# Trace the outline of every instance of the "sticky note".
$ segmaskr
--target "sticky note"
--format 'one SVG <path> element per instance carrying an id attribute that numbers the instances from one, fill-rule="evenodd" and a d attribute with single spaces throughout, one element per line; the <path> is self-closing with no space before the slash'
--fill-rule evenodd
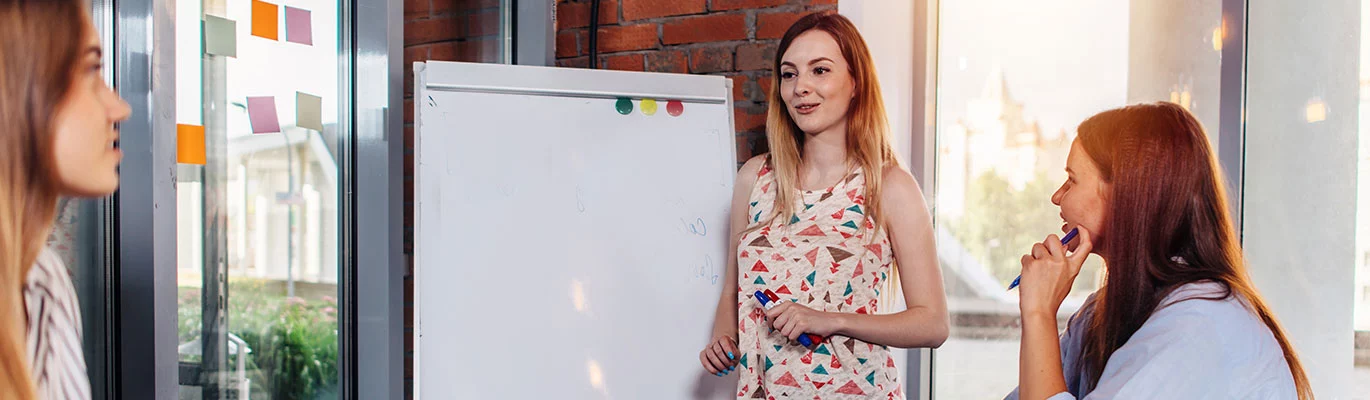
<path id="1" fill-rule="evenodd" d="M 311 12 L 308 10 L 285 6 L 286 36 L 286 41 L 312 46 L 312 29 Z"/>
<path id="2" fill-rule="evenodd" d="M 323 128 L 321 116 L 322 104 L 320 97 L 300 92 L 297 92 L 296 105 L 296 110 L 297 126 L 304 128 L 322 132 Z"/>
<path id="3" fill-rule="evenodd" d="M 247 97 L 247 105 L 249 118 L 253 133 L 276 133 L 281 131 L 274 97 L 267 96 L 265 97 Z"/>
<path id="4" fill-rule="evenodd" d="M 260 37 L 272 40 L 279 40 L 278 35 L 278 26 L 279 22 L 278 9 L 278 5 L 257 0 L 253 0 L 251 4 L 252 16 L 252 21 L 251 34 Z"/>
<path id="5" fill-rule="evenodd" d="M 204 26 L 204 51 L 209 54 L 236 58 L 236 21 L 210 15 L 205 15 Z"/>
<path id="6" fill-rule="evenodd" d="M 196 125 L 177 124 L 177 163 L 204 165 L 206 164 L 206 148 L 204 127 Z"/>

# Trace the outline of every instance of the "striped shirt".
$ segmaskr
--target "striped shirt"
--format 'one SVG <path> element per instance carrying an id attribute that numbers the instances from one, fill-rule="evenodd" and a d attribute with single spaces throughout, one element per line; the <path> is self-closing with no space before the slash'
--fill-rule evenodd
<path id="1" fill-rule="evenodd" d="M 30 370 L 35 383 L 39 399 L 91 399 L 90 384 L 82 349 L 82 326 L 78 299 L 68 272 L 57 254 L 50 249 L 44 249 L 29 272 L 23 290 L 27 314 L 27 348 L 30 359 Z"/>

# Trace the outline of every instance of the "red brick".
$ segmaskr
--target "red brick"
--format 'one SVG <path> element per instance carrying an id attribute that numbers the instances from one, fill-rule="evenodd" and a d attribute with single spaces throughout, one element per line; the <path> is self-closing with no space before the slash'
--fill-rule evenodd
<path id="1" fill-rule="evenodd" d="M 557 60 L 557 67 L 580 68 L 588 68 L 588 57 L 583 56 L 579 57 L 567 59 L 561 59 Z"/>
<path id="2" fill-rule="evenodd" d="M 690 73 L 713 73 L 733 70 L 733 47 L 729 45 L 718 46 L 703 47 L 692 50 L 690 56 Z"/>
<path id="3" fill-rule="evenodd" d="M 404 143 L 405 149 L 413 150 L 415 141 L 414 138 L 414 130 L 412 126 L 406 126 L 404 129 Z M 412 190 L 405 192 L 408 193 L 412 193 Z"/>
<path id="4" fill-rule="evenodd" d="M 414 85 L 413 67 L 414 62 L 423 61 L 428 60 L 429 51 L 432 45 L 422 45 L 406 48 L 404 52 L 404 59 L 402 67 L 404 74 L 404 96 L 408 97 L 412 96 Z"/>
<path id="5" fill-rule="evenodd" d="M 437 15 L 463 12 L 467 11 L 494 8 L 499 7 L 499 0 L 431 0 L 432 6 L 433 14 Z"/>
<path id="6" fill-rule="evenodd" d="M 764 107 L 758 107 L 750 105 L 743 104 L 735 106 L 734 120 L 735 126 L 738 132 L 743 132 L 760 131 L 764 129 L 766 121 L 766 112 Z"/>
<path id="7" fill-rule="evenodd" d="M 805 3 L 812 5 L 837 5 L 839 0 L 805 0 Z"/>
<path id="8" fill-rule="evenodd" d="M 601 68 L 613 70 L 634 71 L 644 71 L 644 56 L 641 54 L 629 54 L 625 55 L 617 55 L 605 57 L 601 64 Z"/>
<path id="9" fill-rule="evenodd" d="M 579 40 L 580 31 L 564 31 L 557 34 L 556 41 L 556 58 L 565 58 L 574 57 L 581 54 L 579 47 Z"/>
<path id="10" fill-rule="evenodd" d="M 611 53 L 615 52 L 654 49 L 660 47 L 660 41 L 658 37 L 658 24 L 639 24 L 637 25 L 613 26 L 600 29 L 598 35 L 598 51 L 602 53 Z"/>
<path id="11" fill-rule="evenodd" d="M 501 19 L 499 12 L 481 12 L 468 15 L 468 36 L 484 36 L 497 35 L 500 30 Z"/>
<path id="12" fill-rule="evenodd" d="M 713 0 L 711 6 L 711 10 L 727 10 L 750 9 L 757 9 L 777 6 L 787 4 L 789 0 Z"/>
<path id="13" fill-rule="evenodd" d="M 436 44 L 430 54 L 430 59 L 441 61 L 486 62 L 498 62 L 498 40 L 491 38 L 483 39 L 466 40 Z"/>
<path id="14" fill-rule="evenodd" d="M 404 45 L 409 45 L 452 40 L 456 39 L 464 32 L 466 21 L 464 17 L 443 17 L 426 19 L 408 22 L 404 27 Z"/>
<path id="15" fill-rule="evenodd" d="M 736 69 L 740 71 L 757 70 L 772 70 L 776 57 L 777 43 L 752 43 L 738 46 L 736 52 Z"/>
<path id="16" fill-rule="evenodd" d="M 771 13 L 761 13 L 757 15 L 757 20 L 756 39 L 780 39 L 792 24 L 802 17 L 808 14 L 804 12 L 773 12 Z"/>
<path id="17" fill-rule="evenodd" d="M 704 13 L 706 9 L 705 0 L 622 0 L 623 18 L 628 21 L 669 16 L 696 14 Z"/>
<path id="18" fill-rule="evenodd" d="M 768 152 L 768 145 L 764 131 L 758 131 L 754 132 L 745 132 L 737 133 L 736 136 L 742 138 L 743 141 L 747 143 L 747 152 L 739 152 L 738 156 L 738 160 L 739 165 L 754 156 Z"/>
<path id="19" fill-rule="evenodd" d="M 404 327 L 413 327 L 413 306 L 405 306 L 404 309 Z M 413 335 L 405 335 L 411 337 Z"/>
<path id="20" fill-rule="evenodd" d="M 744 14 L 717 14 L 682 18 L 676 21 L 668 23 L 664 26 L 662 39 L 665 44 L 677 44 L 739 40 L 747 39 L 747 27 Z"/>
<path id="21" fill-rule="evenodd" d="M 654 72 L 681 73 L 688 73 L 688 63 L 686 54 L 682 51 L 676 50 L 664 50 L 648 53 L 646 57 L 647 71 Z"/>
<path id="22" fill-rule="evenodd" d="M 588 27 L 590 22 L 588 11 L 590 6 L 589 2 L 572 3 L 562 2 L 557 5 L 557 25 L 556 29 L 560 30 L 564 29 Z M 599 22 L 601 26 L 618 24 L 618 0 L 603 0 L 600 5 L 600 9 Z"/>
<path id="23" fill-rule="evenodd" d="M 404 99 L 404 123 L 408 124 L 412 124 L 414 120 L 414 108 L 412 99 Z"/>
<path id="24" fill-rule="evenodd" d="M 763 103 L 767 101 L 767 97 L 772 86 L 772 76 L 768 74 L 756 77 L 750 81 L 744 92 L 744 99 Z"/>
<path id="25" fill-rule="evenodd" d="M 744 88 L 750 79 L 744 75 L 733 75 L 728 77 L 732 82 L 732 97 L 735 102 L 744 100 Z"/>
<path id="26" fill-rule="evenodd" d="M 404 0 L 404 15 L 406 20 L 411 20 L 417 17 L 426 16 L 430 15 L 431 9 L 431 4 L 430 0 Z"/>

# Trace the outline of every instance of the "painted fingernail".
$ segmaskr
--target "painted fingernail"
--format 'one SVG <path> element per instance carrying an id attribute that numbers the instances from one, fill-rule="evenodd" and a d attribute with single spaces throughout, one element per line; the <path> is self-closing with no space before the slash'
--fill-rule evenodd
<path id="1" fill-rule="evenodd" d="M 727 354 L 730 360 L 731 360 L 735 359 L 734 354 L 732 352 L 728 352 Z"/>
<path id="2" fill-rule="evenodd" d="M 723 373 L 722 372 L 718 372 L 717 374 L 716 372 L 716 376 L 721 377 L 723 376 Z"/>

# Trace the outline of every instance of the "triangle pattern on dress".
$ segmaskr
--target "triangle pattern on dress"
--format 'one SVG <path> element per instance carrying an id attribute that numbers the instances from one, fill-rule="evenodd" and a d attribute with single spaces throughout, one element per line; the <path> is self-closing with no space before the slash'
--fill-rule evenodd
<path id="1" fill-rule="evenodd" d="M 850 207 L 845 210 L 851 211 L 865 215 L 864 214 L 864 213 L 859 205 L 854 205 Z"/>
<path id="2" fill-rule="evenodd" d="M 757 247 L 761 247 L 770 248 L 772 247 L 768 239 L 764 236 L 759 236 L 751 242 L 748 246 Z"/>
<path id="3" fill-rule="evenodd" d="M 826 369 L 820 364 L 811 372 L 815 374 L 828 375 L 828 373 Z"/>
<path id="4" fill-rule="evenodd" d="M 761 260 L 758 260 L 753 266 L 750 271 L 755 272 L 769 272 L 768 268 L 765 265 Z"/>
<path id="5" fill-rule="evenodd" d="M 817 225 L 810 225 L 809 227 L 799 232 L 797 235 L 802 236 L 827 236 Z"/>
<path id="6" fill-rule="evenodd" d="M 865 394 L 854 381 L 849 381 L 844 385 L 837 390 L 837 393 L 847 394 L 854 395 L 865 395 Z"/>
<path id="7" fill-rule="evenodd" d="M 827 249 L 833 260 L 837 262 L 841 262 L 849 257 L 853 256 L 853 254 L 837 247 L 828 246 Z"/>
<path id="8" fill-rule="evenodd" d="M 856 222 L 853 221 L 848 221 L 842 224 L 841 225 L 841 226 L 850 228 L 855 230 L 860 228 L 854 223 Z"/>
<path id="9" fill-rule="evenodd" d="M 818 253 L 818 248 L 814 248 L 808 252 L 804 255 L 806 259 L 810 262 L 811 266 L 816 266 L 816 261 Z"/>
<path id="10" fill-rule="evenodd" d="M 817 354 L 828 355 L 830 356 L 831 354 L 828 350 L 825 344 L 820 344 L 820 346 L 813 352 Z"/>
<path id="11" fill-rule="evenodd" d="M 784 372 L 786 373 L 775 381 L 776 385 L 796 387 L 800 387 L 798 383 L 795 379 L 790 372 Z"/>

